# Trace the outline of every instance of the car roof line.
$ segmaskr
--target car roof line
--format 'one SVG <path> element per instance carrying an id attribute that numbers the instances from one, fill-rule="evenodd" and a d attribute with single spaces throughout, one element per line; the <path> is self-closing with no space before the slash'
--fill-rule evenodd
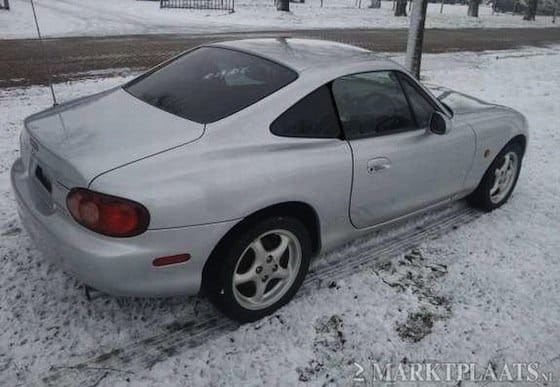
<path id="1" fill-rule="evenodd" d="M 236 47 L 232 47 L 226 44 L 219 42 L 204 44 L 197 47 L 219 48 L 239 52 L 258 57 L 264 59 L 287 68 L 295 73 L 300 74 L 303 69 L 296 69 L 293 65 L 283 61 L 281 61 L 276 58 L 261 53 L 253 50 L 242 48 Z"/>

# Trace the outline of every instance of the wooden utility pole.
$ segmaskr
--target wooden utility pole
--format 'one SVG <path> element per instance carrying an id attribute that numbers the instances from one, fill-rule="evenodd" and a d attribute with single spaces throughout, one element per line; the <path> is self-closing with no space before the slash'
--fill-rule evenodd
<path id="1" fill-rule="evenodd" d="M 420 77 L 420 73 L 422 50 L 423 44 L 424 30 L 427 11 L 428 0 L 414 0 L 411 16 L 409 29 L 405 62 L 405 66 L 418 80 Z"/>

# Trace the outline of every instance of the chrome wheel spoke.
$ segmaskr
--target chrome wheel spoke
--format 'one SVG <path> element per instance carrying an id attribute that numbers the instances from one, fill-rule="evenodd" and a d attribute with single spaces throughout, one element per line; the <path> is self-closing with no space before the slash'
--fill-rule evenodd
<path id="1" fill-rule="evenodd" d="M 504 157 L 504 163 L 494 171 L 495 179 L 494 183 L 489 192 L 491 201 L 494 203 L 498 203 L 504 199 L 511 191 L 513 187 L 515 178 L 519 167 L 518 157 L 515 152 L 508 152 Z"/>
<path id="2" fill-rule="evenodd" d="M 500 187 L 499 179 L 497 177 L 493 186 L 490 190 L 490 194 L 491 196 L 495 195 L 498 190 Z"/>
<path id="3" fill-rule="evenodd" d="M 281 235 L 280 236 L 280 244 L 273 250 L 269 252 L 269 255 L 273 255 L 272 256 L 276 262 L 277 263 L 287 250 L 290 240 L 287 236 Z"/>
<path id="4" fill-rule="evenodd" d="M 276 272 L 274 272 L 271 278 L 274 278 L 282 280 L 290 277 L 291 273 L 291 272 L 288 266 L 288 268 L 284 268 L 279 266 Z"/>
<path id="5" fill-rule="evenodd" d="M 277 302 L 289 290 L 298 274 L 302 259 L 302 252 L 301 245 L 298 239 L 292 232 L 282 229 L 267 231 L 253 240 L 241 255 L 237 262 L 232 280 L 233 295 L 238 303 L 246 309 L 255 310 L 263 309 Z M 249 269 L 241 268 L 249 266 L 245 260 L 252 255 L 254 257 Z M 267 247 L 276 239 L 276 248 Z M 246 257 L 248 251 L 250 255 Z"/>
<path id="6" fill-rule="evenodd" d="M 256 288 L 255 293 L 252 297 L 248 298 L 255 304 L 257 304 L 262 303 L 265 292 L 266 287 L 266 283 L 263 282 L 259 280 L 255 281 L 255 283 Z"/>
<path id="7" fill-rule="evenodd" d="M 245 284 L 245 283 L 253 281 L 254 282 L 258 281 L 258 279 L 255 272 L 255 265 L 253 265 L 253 267 L 246 272 L 241 274 L 237 273 L 234 274 L 234 285 L 238 285 Z"/>
<path id="8" fill-rule="evenodd" d="M 260 263 L 264 262 L 267 253 L 259 237 L 256 240 L 252 242 L 250 246 L 253 251 L 255 255 L 255 263 Z"/>

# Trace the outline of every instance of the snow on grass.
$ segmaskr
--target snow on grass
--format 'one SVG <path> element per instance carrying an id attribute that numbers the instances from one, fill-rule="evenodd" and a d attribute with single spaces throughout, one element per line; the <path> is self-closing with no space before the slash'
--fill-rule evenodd
<path id="1" fill-rule="evenodd" d="M 531 138 L 518 186 L 510 201 L 503 208 L 487 214 L 435 241 L 430 241 L 378 268 L 360 271 L 330 286 L 319 287 L 298 298 L 271 317 L 212 337 L 198 346 L 183 349 L 148 367 L 125 367 L 114 371 L 100 370 L 95 378 L 101 386 L 153 385 L 161 386 L 230 385 L 262 385 L 265 380 L 284 385 L 350 385 L 355 371 L 354 360 L 365 365 L 372 361 L 389 362 L 455 361 L 476 362 L 482 365 L 537 361 L 545 371 L 560 370 L 560 200 L 560 123 L 560 46 L 497 52 L 425 55 L 422 75 L 426 80 L 516 108 L 529 117 Z M 24 117 L 50 105 L 48 90 L 40 86 L 22 89 L 0 89 L 0 299 L 0 379 L 6 385 L 28 385 L 53 366 L 70 365 L 87 358 L 165 332 L 168 326 L 194 318 L 209 305 L 195 298 L 155 300 L 103 298 L 87 303 L 78 284 L 44 259 L 21 228 L 9 184 L 9 166 L 17 156 L 17 138 Z M 55 85 L 61 100 L 101 90 L 122 82 L 123 77 Z M 340 260 L 356 251 L 352 244 L 329 255 Z"/>
<path id="2" fill-rule="evenodd" d="M 392 1 L 383 1 L 380 9 L 368 9 L 368 0 L 361 0 L 362 8 L 358 9 L 356 0 L 324 0 L 324 8 L 320 6 L 322 0 L 307 0 L 304 4 L 292 3 L 290 13 L 276 11 L 273 0 L 236 0 L 236 12 L 180 9 L 160 9 L 158 1 L 117 0 L 76 1 L 70 0 L 35 0 L 40 25 L 45 36 L 86 36 L 167 33 L 201 33 L 254 30 L 322 28 L 408 28 L 408 18 L 393 16 Z M 511 27 L 554 27 L 552 17 L 538 16 L 536 21 L 531 22 L 523 21 L 521 15 L 501 14 L 492 15 L 491 7 L 481 5 L 479 18 L 468 17 L 466 5 L 444 5 L 444 13 L 440 14 L 440 4 L 430 3 L 428 10 L 426 28 L 488 28 Z M 0 38 L 32 38 L 37 36 L 29 0 L 10 0 L 11 11 L 0 11 Z"/>

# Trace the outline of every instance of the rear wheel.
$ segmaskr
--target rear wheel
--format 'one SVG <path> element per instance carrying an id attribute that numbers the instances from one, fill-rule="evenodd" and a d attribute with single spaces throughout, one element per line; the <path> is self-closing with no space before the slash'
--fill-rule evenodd
<path id="1" fill-rule="evenodd" d="M 516 185 L 521 167 L 523 151 L 520 145 L 516 143 L 511 143 L 506 146 L 498 155 L 488 169 L 478 187 L 469 198 L 469 202 L 474 206 L 487 211 L 490 211 L 503 205 L 510 197 Z"/>
<path id="2" fill-rule="evenodd" d="M 311 245 L 308 231 L 302 223 L 294 218 L 277 216 L 261 221 L 245 230 L 223 250 L 223 260 L 216 263 L 218 267 L 214 271 L 214 279 L 209 287 L 210 297 L 221 311 L 232 319 L 242 322 L 254 321 L 272 313 L 290 300 L 302 284 L 308 269 L 311 253 Z"/>

